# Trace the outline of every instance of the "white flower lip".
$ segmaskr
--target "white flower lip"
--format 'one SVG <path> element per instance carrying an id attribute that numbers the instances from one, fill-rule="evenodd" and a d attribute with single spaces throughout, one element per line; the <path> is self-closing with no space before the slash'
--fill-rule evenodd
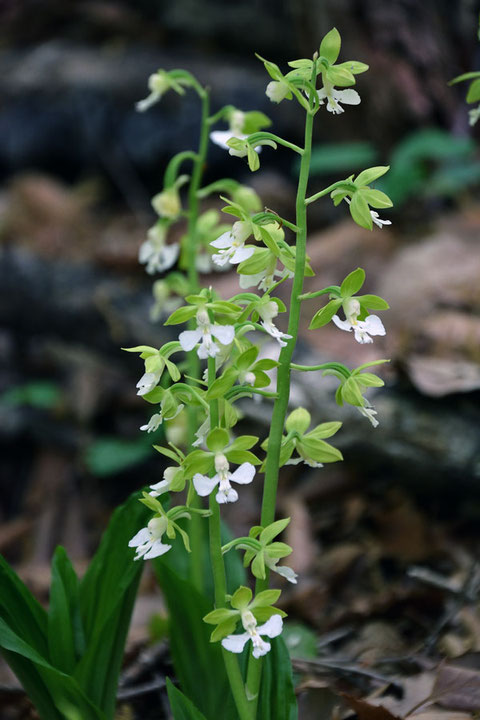
<path id="1" fill-rule="evenodd" d="M 249 640 L 252 640 L 253 650 L 252 654 L 256 659 L 266 654 L 271 648 L 271 644 L 263 640 L 262 635 L 273 639 L 282 633 L 283 623 L 282 617 L 278 614 L 270 616 L 270 619 L 260 626 L 249 626 L 248 631 L 244 633 L 236 635 L 229 635 L 222 640 L 222 646 L 227 650 L 234 653 L 241 653 Z"/>
<path id="2" fill-rule="evenodd" d="M 167 527 L 167 519 L 155 517 L 148 523 L 147 527 L 143 528 L 139 531 L 134 536 L 128 543 L 129 547 L 136 547 L 136 554 L 133 560 L 144 559 L 151 559 L 159 556 L 167 552 L 172 546 L 161 542 L 161 539 Z"/>
<path id="3" fill-rule="evenodd" d="M 239 484 L 248 484 L 252 482 L 255 474 L 255 468 L 250 462 L 246 462 L 241 465 L 232 473 L 228 470 L 228 462 L 225 469 L 219 471 L 212 477 L 196 473 L 193 478 L 193 484 L 198 495 L 203 497 L 209 495 L 218 484 L 219 488 L 215 498 L 219 504 L 234 502 L 238 499 L 238 493 L 231 486 L 231 482 Z"/>
<path id="4" fill-rule="evenodd" d="M 378 316 L 374 315 L 370 315 L 363 321 L 356 320 L 352 323 L 348 320 L 342 321 L 336 314 L 332 318 L 335 325 L 342 330 L 350 332 L 353 328 L 354 332 L 355 340 L 361 344 L 373 343 L 372 336 L 386 336 L 386 331 L 382 322 Z"/>
<path id="5" fill-rule="evenodd" d="M 200 359 L 205 359 L 209 357 L 215 357 L 220 350 L 213 340 L 214 337 L 223 345 L 227 346 L 233 342 L 235 335 L 235 330 L 233 326 L 229 325 L 221 325 L 211 324 L 208 320 L 208 315 L 204 319 L 203 314 L 205 311 L 200 310 L 197 314 L 197 321 L 198 325 L 197 329 L 184 331 L 179 336 L 179 341 L 182 348 L 186 352 L 190 351 L 199 343 L 197 354 Z"/>
<path id="6" fill-rule="evenodd" d="M 142 396 L 148 393 L 155 388 L 159 381 L 160 377 L 160 373 L 153 373 L 149 372 L 144 374 L 140 379 L 136 385 L 138 389 L 137 395 Z"/>
<path id="7" fill-rule="evenodd" d="M 361 99 L 358 93 L 352 89 L 338 90 L 332 87 L 331 88 L 327 86 L 322 88 L 318 92 L 318 96 L 321 104 L 323 104 L 323 100 L 327 98 L 327 110 L 334 114 L 339 114 L 344 112 L 344 108 L 341 107 L 340 102 L 345 104 L 356 105 L 360 103 Z"/>
<path id="8" fill-rule="evenodd" d="M 244 243 L 251 233 L 251 225 L 244 221 L 236 221 L 231 230 L 224 233 L 215 240 L 210 243 L 211 246 L 221 251 L 213 255 L 212 259 L 215 264 L 222 266 L 229 262 L 232 264 L 238 264 L 251 257 L 254 251 L 254 247 L 245 247 Z"/>

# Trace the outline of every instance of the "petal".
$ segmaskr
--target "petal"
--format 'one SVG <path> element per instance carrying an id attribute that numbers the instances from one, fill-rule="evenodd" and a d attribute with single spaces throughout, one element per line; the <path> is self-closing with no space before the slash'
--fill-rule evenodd
<path id="1" fill-rule="evenodd" d="M 163 544 L 160 539 L 153 541 L 151 548 L 143 555 L 144 559 L 151 559 L 157 557 L 166 553 L 172 546 L 167 544 Z"/>
<path id="2" fill-rule="evenodd" d="M 223 252 L 221 253 L 217 253 L 212 255 L 212 259 L 215 264 L 219 266 L 223 266 L 227 264 L 230 258 L 230 253 L 228 252 Z"/>
<path id="3" fill-rule="evenodd" d="M 147 528 L 143 528 L 129 541 L 128 546 L 131 547 L 137 547 L 142 544 L 150 540 L 150 534 Z"/>
<path id="4" fill-rule="evenodd" d="M 153 497 L 156 497 L 168 491 L 169 490 L 170 482 L 166 480 L 163 480 L 153 485 L 150 485 L 150 488 L 153 492 L 148 493 Z"/>
<path id="5" fill-rule="evenodd" d="M 209 357 L 214 357 L 218 354 L 219 350 L 218 346 L 213 342 L 207 343 L 203 342 L 199 347 L 197 351 L 198 357 L 201 359 L 206 359 Z"/>
<path id="6" fill-rule="evenodd" d="M 230 259 L 230 264 L 238 264 L 249 258 L 253 255 L 254 251 L 254 247 L 248 246 L 250 247 L 241 247 L 237 248 Z"/>
<path id="7" fill-rule="evenodd" d="M 336 315 L 335 314 L 332 318 L 333 321 L 336 326 L 341 329 L 349 332 L 353 329 L 351 323 L 347 321 L 348 320 L 343 321 Z"/>
<path id="8" fill-rule="evenodd" d="M 173 266 L 177 259 L 179 254 L 179 243 L 174 243 L 170 245 L 166 245 L 163 249 L 159 263 L 159 270 L 166 270 Z"/>
<path id="9" fill-rule="evenodd" d="M 352 89 L 340 90 L 335 89 L 333 92 L 335 99 L 339 102 L 352 105 L 356 105 L 360 103 L 361 99 L 359 95 L 356 91 Z"/>
<path id="10" fill-rule="evenodd" d="M 257 631 L 261 636 L 265 635 L 268 637 L 273 638 L 279 635 L 282 631 L 283 625 L 283 621 L 281 615 L 275 614 L 270 617 L 263 625 L 257 627 Z"/>
<path id="11" fill-rule="evenodd" d="M 244 634 L 233 635 L 229 635 L 223 639 L 221 643 L 224 648 L 229 651 L 235 653 L 241 653 L 249 639 L 248 633 L 242 633 Z"/>
<path id="12" fill-rule="evenodd" d="M 270 650 L 271 648 L 271 644 L 266 641 L 262 640 L 261 644 L 254 647 L 252 654 L 257 659 L 262 656 L 266 655 Z"/>
<path id="13" fill-rule="evenodd" d="M 386 331 L 381 320 L 378 316 L 374 315 L 369 315 L 364 322 L 365 330 L 370 334 L 374 336 L 382 336 L 386 335 Z"/>
<path id="14" fill-rule="evenodd" d="M 224 345 L 228 345 L 233 342 L 235 334 L 234 326 L 228 325 L 213 325 L 211 328 L 211 333 L 220 343 Z"/>
<path id="15" fill-rule="evenodd" d="M 279 566 L 275 565 L 272 570 L 285 578 L 291 583 L 296 584 L 298 575 L 293 569 L 287 566 Z"/>
<path id="16" fill-rule="evenodd" d="M 226 144 L 229 139 L 235 135 L 230 131 L 212 131 L 210 134 L 210 138 L 213 143 L 227 150 L 230 150 L 229 146 Z"/>
<path id="17" fill-rule="evenodd" d="M 373 339 L 369 336 L 364 328 L 356 326 L 354 326 L 354 333 L 355 339 L 358 343 L 362 344 L 366 344 L 373 343 Z"/>
<path id="18" fill-rule="evenodd" d="M 245 462 L 236 469 L 231 475 L 229 479 L 234 482 L 241 484 L 247 484 L 251 483 L 254 477 L 255 473 L 255 469 L 254 465 L 248 462 Z"/>
<path id="19" fill-rule="evenodd" d="M 219 491 L 216 496 L 216 500 L 219 504 L 223 504 L 232 502 L 236 502 L 238 499 L 238 495 L 237 491 L 230 487 L 223 490 Z"/>
<path id="20" fill-rule="evenodd" d="M 215 240 L 209 243 L 213 248 L 221 249 L 230 248 L 234 240 L 234 238 L 230 230 L 224 233 Z"/>
<path id="21" fill-rule="evenodd" d="M 200 340 L 202 336 L 202 330 L 197 328 L 196 330 L 191 330 L 183 331 L 179 336 L 179 341 L 181 346 L 184 351 L 191 351 Z"/>
<path id="22" fill-rule="evenodd" d="M 142 100 L 137 102 L 135 106 L 137 111 L 144 112 L 161 99 L 161 93 L 157 92 L 152 92 L 148 97 Z"/>
<path id="23" fill-rule="evenodd" d="M 196 473 L 193 478 L 193 483 L 196 491 L 199 496 L 206 496 L 210 494 L 219 481 L 218 475 L 216 475 L 212 478 L 206 476 L 199 473 Z"/>

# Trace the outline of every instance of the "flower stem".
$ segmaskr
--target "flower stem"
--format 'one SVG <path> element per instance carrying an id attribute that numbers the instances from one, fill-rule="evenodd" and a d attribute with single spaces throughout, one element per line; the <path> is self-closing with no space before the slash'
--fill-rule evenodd
<path id="1" fill-rule="evenodd" d="M 268 442 L 261 520 L 261 525 L 264 527 L 274 522 L 279 468 L 280 450 L 290 391 L 290 383 L 291 361 L 298 334 L 301 305 L 300 295 L 303 289 L 306 255 L 307 220 L 306 195 L 310 165 L 313 121 L 313 112 L 306 112 L 304 149 L 302 153 L 296 201 L 296 226 L 298 227 L 296 245 L 295 271 L 291 293 L 288 332 L 292 336 L 280 353 L 277 375 L 277 398 L 274 404 Z M 256 660 L 251 656 L 248 663 L 247 684 L 247 693 L 254 718 L 256 714 L 260 685 L 262 666 L 261 660 Z M 267 589 L 269 584 L 269 573 L 267 569 L 265 580 L 256 580 L 256 594 Z"/>
<path id="2" fill-rule="evenodd" d="M 209 96 L 208 91 L 202 88 L 200 94 L 202 107 L 201 126 L 198 153 L 193 154 L 193 169 L 188 192 L 188 227 L 185 257 L 189 290 L 191 294 L 198 292 L 199 284 L 196 262 L 198 230 L 199 202 L 198 193 L 205 164 L 208 145 L 208 132 Z M 190 529 L 191 543 L 192 550 L 189 563 L 190 578 L 193 584 L 200 593 L 204 591 L 204 568 L 202 548 L 204 547 L 204 530 L 202 518 L 195 512 L 192 517 Z M 196 407 L 189 405 L 187 412 L 188 418 L 188 446 L 192 447 L 198 427 L 198 413 Z M 200 363 L 196 352 L 190 352 L 188 356 L 188 374 L 193 378 L 200 378 Z M 201 500 L 195 492 L 192 499 L 192 507 L 197 508 L 201 507 Z M 190 329 L 194 329 L 196 321 L 190 321 L 189 325 Z"/>
<path id="3" fill-rule="evenodd" d="M 226 576 L 222 550 L 220 512 L 219 505 L 215 497 L 215 492 L 211 492 L 209 499 L 209 508 L 211 512 L 209 519 L 210 560 L 214 582 L 215 607 L 219 609 L 226 606 Z M 240 720 L 253 720 L 244 689 L 244 685 L 237 658 L 222 647 L 222 653 L 227 674 L 237 710 Z M 219 420 L 218 399 L 210 401 L 210 425 L 212 429 L 218 426 Z M 216 374 L 215 363 L 215 358 L 208 357 L 208 381 L 209 387 L 214 382 Z"/>
<path id="4" fill-rule="evenodd" d="M 305 199 L 305 204 L 307 205 L 326 195 L 332 191 L 338 188 L 342 188 L 346 190 L 350 190 L 355 189 L 355 185 L 352 181 L 342 180 L 334 183 L 323 190 Z"/>

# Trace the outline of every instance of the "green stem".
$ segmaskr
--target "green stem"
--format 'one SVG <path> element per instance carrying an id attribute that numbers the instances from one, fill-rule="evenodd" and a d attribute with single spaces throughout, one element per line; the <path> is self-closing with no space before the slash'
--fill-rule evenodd
<path id="1" fill-rule="evenodd" d="M 341 297 L 340 292 L 340 286 L 330 286 L 318 291 L 305 293 L 299 296 L 298 300 L 306 300 L 315 298 L 329 293 L 334 294 L 338 297 Z"/>
<path id="2" fill-rule="evenodd" d="M 209 538 L 211 567 L 214 581 L 214 595 L 216 608 L 226 607 L 226 577 L 222 549 L 221 532 L 220 509 L 215 497 L 215 493 L 213 490 L 209 498 L 209 508 L 211 512 L 209 519 Z M 233 654 L 222 648 L 222 653 L 227 674 L 237 710 L 240 720 L 252 720 L 252 716 L 244 689 L 244 685 L 237 658 Z M 218 399 L 210 401 L 210 425 L 213 430 L 219 423 L 219 416 Z M 216 378 L 215 359 L 208 357 L 208 382 L 210 388 Z"/>
<path id="3" fill-rule="evenodd" d="M 274 521 L 278 480 L 281 443 L 290 392 L 290 365 L 298 334 L 301 305 L 300 297 L 303 288 L 306 259 L 307 218 L 306 195 L 310 166 L 313 120 L 313 112 L 307 112 L 305 123 L 305 136 L 300 168 L 296 204 L 296 224 L 298 228 L 296 244 L 295 272 L 291 292 L 288 333 L 292 336 L 280 353 L 277 374 L 277 398 L 274 404 L 268 442 L 261 520 L 261 525 L 265 527 Z M 254 660 L 253 656 L 249 660 L 247 676 L 247 693 L 254 718 L 256 716 L 262 668 L 262 660 Z M 265 580 L 256 580 L 256 594 L 269 588 L 269 574 L 267 570 Z M 309 108 L 313 108 L 311 99 Z"/>
<path id="4" fill-rule="evenodd" d="M 304 150 L 298 146 L 272 133 L 268 132 L 259 131 L 250 135 L 248 138 L 248 143 L 253 146 L 254 146 L 263 140 L 270 140 L 294 151 L 303 156 Z"/>
<path id="5" fill-rule="evenodd" d="M 330 369 L 336 370 L 342 373 L 346 378 L 350 377 L 350 372 L 343 364 L 335 362 L 328 362 L 323 364 L 314 366 L 298 365 L 300 364 L 292 363 L 290 365 L 291 369 L 299 371 L 316 371 Z"/>
<path id="6" fill-rule="evenodd" d="M 298 231 L 298 227 L 294 224 L 288 221 L 280 216 L 276 213 L 271 212 L 267 210 L 263 212 L 258 213 L 251 217 L 251 222 L 256 223 L 260 220 L 271 220 L 290 229 L 295 233 Z"/>
<path id="7" fill-rule="evenodd" d="M 191 295 L 199 291 L 199 283 L 196 262 L 198 232 L 197 227 L 199 212 L 199 202 L 198 193 L 206 160 L 208 144 L 208 132 L 209 94 L 203 87 L 199 93 L 202 105 L 201 126 L 198 153 L 194 154 L 193 169 L 188 192 L 188 219 L 187 242 L 185 250 L 187 275 Z M 204 529 L 202 519 L 198 514 L 194 513 L 192 517 L 190 528 L 191 546 L 192 550 L 189 564 L 190 578 L 194 586 L 202 593 L 204 589 L 203 555 L 204 539 Z M 187 412 L 188 420 L 188 444 L 191 449 L 195 438 L 195 433 L 198 428 L 198 415 L 197 408 L 190 405 Z M 193 378 L 199 378 L 201 373 L 200 362 L 196 352 L 189 352 L 188 357 L 188 374 Z M 201 508 L 201 500 L 195 492 L 192 499 L 192 507 Z M 195 320 L 191 320 L 188 324 L 189 329 L 194 329 L 196 325 Z"/>
<path id="8" fill-rule="evenodd" d="M 346 190 L 350 190 L 355 189 L 355 185 L 352 181 L 342 180 L 334 183 L 323 190 L 305 199 L 305 204 L 307 205 L 326 195 L 332 191 L 338 188 L 343 188 Z"/>
<path id="9" fill-rule="evenodd" d="M 191 151 L 183 151 L 174 156 L 168 163 L 164 176 L 164 187 L 167 188 L 173 185 L 178 175 L 179 169 L 182 163 L 186 160 L 191 160 L 196 162 L 197 156 L 195 152 Z"/>

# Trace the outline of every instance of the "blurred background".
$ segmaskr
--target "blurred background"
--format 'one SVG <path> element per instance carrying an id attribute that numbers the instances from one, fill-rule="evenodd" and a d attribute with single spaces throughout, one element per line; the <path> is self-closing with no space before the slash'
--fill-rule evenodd
<path id="1" fill-rule="evenodd" d="M 141 344 L 161 345 L 175 335 L 150 319 L 152 280 L 137 263 L 138 249 L 154 219 L 149 198 L 161 190 L 164 166 L 173 153 L 197 146 L 199 107 L 195 93 L 169 94 L 145 114 L 136 113 L 134 103 L 147 95 L 147 76 L 159 68 L 186 68 L 211 89 L 213 112 L 226 104 L 263 111 L 273 120 L 272 131 L 296 143 L 302 143 L 303 114 L 294 103 L 271 104 L 264 92 L 268 79 L 255 51 L 286 69 L 286 61 L 312 55 L 324 34 L 335 25 L 342 35 L 342 58 L 368 62 L 371 71 L 356 78 L 362 102 L 337 117 L 323 111 L 317 114 L 310 193 L 367 166 L 391 164 L 391 172 L 376 185 L 391 195 L 395 208 L 380 214 L 393 225 L 369 232 L 354 225 L 344 207 L 322 200 L 310 208 L 309 251 L 317 276 L 307 283 L 310 290 L 337 283 L 359 264 L 367 270 L 366 291 L 383 295 L 393 308 L 382 316 L 388 335 L 365 347 L 333 327 L 307 333 L 308 322 L 320 305 L 307 302 L 297 362 L 314 363 L 333 358 L 354 366 L 383 356 L 393 360 L 382 372 L 387 388 L 370 394 L 381 424 L 375 431 L 353 408 L 339 409 L 333 402 L 335 384 L 311 375 L 295 379 L 294 398 L 310 409 L 315 421 L 344 420 L 338 443 L 346 462 L 322 470 L 287 468 L 281 484 L 282 511 L 291 514 L 292 564 L 305 579 L 289 600 L 294 616 L 316 628 L 329 629 L 339 603 L 345 613 L 361 613 L 390 588 L 389 613 L 401 601 L 392 589 L 412 563 L 425 564 L 449 574 L 466 571 L 478 551 L 479 492 L 480 279 L 479 129 L 469 127 L 465 85 L 447 86 L 453 76 L 480 67 L 477 4 L 471 0 L 262 0 L 227 3 L 217 0 L 89 0 L 66 3 L 61 0 L 4 0 L 0 6 L 0 549 L 41 597 L 48 587 L 48 565 L 54 547 L 61 542 L 81 567 L 91 554 L 114 506 L 143 484 L 159 481 L 164 466 L 150 444 L 163 440 L 138 431 L 151 414 L 134 389 L 144 365 L 119 348 Z M 261 170 L 252 176 L 244 162 L 211 145 L 204 181 L 231 176 L 256 188 L 265 205 L 293 219 L 297 165 L 288 150 L 263 149 Z M 235 531 L 243 531 L 257 518 L 258 487 L 230 519 Z M 268 428 L 268 407 L 245 406 L 244 426 L 264 436 Z M 207 277 L 226 296 L 236 292 L 235 275 Z M 222 207 L 214 198 L 205 207 Z"/>

